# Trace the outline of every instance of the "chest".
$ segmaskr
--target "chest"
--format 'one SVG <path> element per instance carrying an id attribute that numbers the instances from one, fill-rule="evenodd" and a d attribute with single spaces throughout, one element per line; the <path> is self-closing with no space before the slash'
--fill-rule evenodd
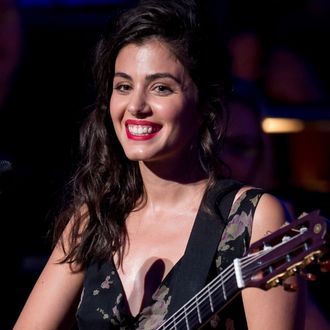
<path id="1" fill-rule="evenodd" d="M 197 208 L 181 214 L 170 211 L 153 217 L 146 213 L 140 212 L 132 213 L 127 220 L 128 240 L 123 258 L 122 266 L 117 269 L 126 297 L 133 315 L 138 313 L 145 301 L 149 301 L 152 294 L 183 255 L 185 251 L 195 220 L 198 211 Z M 115 255 L 115 261 L 117 260 Z"/>

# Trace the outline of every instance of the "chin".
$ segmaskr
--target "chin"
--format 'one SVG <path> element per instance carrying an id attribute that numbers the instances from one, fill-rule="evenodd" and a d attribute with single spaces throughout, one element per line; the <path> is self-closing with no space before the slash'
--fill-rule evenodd
<path id="1" fill-rule="evenodd" d="M 133 161 L 144 161 L 149 159 L 149 157 L 147 157 L 145 153 L 141 152 L 125 152 L 126 157 L 130 160 Z"/>

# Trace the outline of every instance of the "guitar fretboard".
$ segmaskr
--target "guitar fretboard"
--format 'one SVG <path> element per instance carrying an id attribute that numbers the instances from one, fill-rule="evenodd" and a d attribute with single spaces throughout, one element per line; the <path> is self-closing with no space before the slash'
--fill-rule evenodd
<path id="1" fill-rule="evenodd" d="M 230 265 L 225 271 L 220 274 L 197 294 L 161 325 L 157 330 L 185 330 L 183 329 L 191 330 L 199 327 L 210 319 L 212 315 L 224 308 L 229 301 L 237 294 L 241 291 L 240 290 L 237 285 L 234 269 L 233 265 Z"/>

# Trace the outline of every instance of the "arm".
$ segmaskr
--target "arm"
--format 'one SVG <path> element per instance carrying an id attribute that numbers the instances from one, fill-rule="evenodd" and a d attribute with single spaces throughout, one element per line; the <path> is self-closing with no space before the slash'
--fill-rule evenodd
<path id="1" fill-rule="evenodd" d="M 74 321 L 74 314 L 79 301 L 79 298 L 83 282 L 83 271 L 74 272 L 68 263 L 60 264 L 56 262 L 63 257 L 62 247 L 59 244 L 53 251 L 39 278 L 36 283 L 17 321 L 13 329 L 14 330 L 35 329 L 33 330 L 70 329 Z"/>
<path id="2" fill-rule="evenodd" d="M 261 330 L 265 329 L 270 330 L 279 330 L 300 329 L 304 329 L 305 288 L 303 283 L 299 283 L 297 292 L 288 292 L 281 286 L 270 289 L 266 291 L 256 288 L 247 288 L 242 291 L 242 295 L 248 326 L 250 330 Z M 280 202 L 273 196 L 265 193 L 261 198 L 256 209 L 252 230 L 251 244 L 269 233 L 275 231 L 285 223 L 285 212 Z M 298 282 L 298 278 L 292 277 L 288 281 Z"/>

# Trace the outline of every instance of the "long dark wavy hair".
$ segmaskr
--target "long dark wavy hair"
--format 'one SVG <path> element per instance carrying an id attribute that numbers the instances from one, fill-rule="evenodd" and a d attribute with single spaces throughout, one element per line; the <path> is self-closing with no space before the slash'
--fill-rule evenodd
<path id="1" fill-rule="evenodd" d="M 144 0 L 137 6 L 122 13 L 108 35 L 102 37 L 96 47 L 94 71 L 96 86 L 96 105 L 81 128 L 80 141 L 81 160 L 77 170 L 70 182 L 70 196 L 56 220 L 54 231 L 54 245 L 62 237 L 62 233 L 71 218 L 68 238 L 69 244 L 62 244 L 66 256 L 61 262 L 76 262 L 84 267 L 92 260 L 107 260 L 117 252 L 121 261 L 127 238 L 125 220 L 132 210 L 138 207 L 137 203 L 145 200 L 143 183 L 137 162 L 127 159 L 114 131 L 109 112 L 109 106 L 113 85 L 115 61 L 120 49 L 129 43 L 142 44 L 152 37 L 164 42 L 188 71 L 198 89 L 199 97 L 199 110 L 203 116 L 199 134 L 199 163 L 208 175 L 210 187 L 215 181 L 219 168 L 218 147 L 223 135 L 226 118 L 223 105 L 223 98 L 230 83 L 228 73 L 230 69 L 227 53 L 221 42 L 212 36 L 214 30 L 204 18 L 203 11 L 193 0 Z"/>

